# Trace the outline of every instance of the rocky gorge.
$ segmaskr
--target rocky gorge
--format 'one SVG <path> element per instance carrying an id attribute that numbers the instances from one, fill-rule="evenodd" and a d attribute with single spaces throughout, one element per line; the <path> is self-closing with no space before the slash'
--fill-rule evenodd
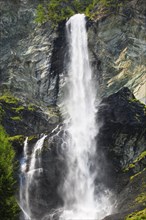
<path id="1" fill-rule="evenodd" d="M 91 66 L 97 81 L 98 91 L 97 95 L 100 102 L 98 107 L 97 120 L 100 125 L 99 131 L 96 138 L 98 151 L 100 155 L 100 161 L 103 173 L 100 179 L 96 178 L 95 183 L 101 181 L 113 191 L 116 198 L 115 206 L 115 210 L 113 214 L 104 218 L 106 220 L 129 220 L 146 219 L 146 105 L 146 32 L 146 9 L 145 0 L 130 0 L 117 14 L 100 11 L 94 17 L 93 21 L 87 20 L 88 40 L 89 50 Z M 1 123 L 9 135 L 9 139 L 15 149 L 17 160 L 23 155 L 23 142 L 27 136 L 30 156 L 34 145 L 43 133 L 48 135 L 45 141 L 41 153 L 43 172 L 38 181 L 38 186 L 31 191 L 31 200 L 35 200 L 35 207 L 32 205 L 31 209 L 34 216 L 39 216 L 31 219 L 38 220 L 43 219 L 44 213 L 48 213 L 64 204 L 60 195 L 62 179 L 65 175 L 66 171 L 62 146 L 62 138 L 64 134 L 63 119 L 58 106 L 62 97 L 64 83 L 66 75 L 65 62 L 67 43 L 65 39 L 65 25 L 63 22 L 58 28 L 53 29 L 50 22 L 41 25 L 37 25 L 34 20 L 36 7 L 42 1 L 22 0 L 0 0 L 1 14 L 1 20 L 0 27 L 1 31 L 0 88 L 0 113 Z"/>

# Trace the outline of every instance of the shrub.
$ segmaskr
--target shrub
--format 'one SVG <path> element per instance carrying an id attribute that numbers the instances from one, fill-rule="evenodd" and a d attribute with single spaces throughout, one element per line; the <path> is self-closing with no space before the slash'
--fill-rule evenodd
<path id="1" fill-rule="evenodd" d="M 8 137 L 3 127 L 0 124 L 0 215 L 3 220 L 9 220 L 7 219 L 14 220 L 18 218 L 18 211 L 19 209 L 14 195 L 15 193 L 15 186 L 14 173 L 15 165 L 14 160 L 15 154 L 13 149 L 11 145 L 8 140 Z"/>
<path id="2" fill-rule="evenodd" d="M 49 20 L 53 22 L 54 25 L 56 25 L 61 22 L 69 18 L 73 15 L 77 13 L 83 13 L 87 16 L 91 18 L 92 16 L 92 12 L 95 6 L 98 4 L 102 5 L 103 7 L 107 7 L 108 9 L 117 10 L 126 0 L 81 0 L 50 0 L 49 3 L 45 4 L 46 5 L 39 4 L 37 8 L 37 12 L 35 21 L 38 23 L 43 23 Z"/>

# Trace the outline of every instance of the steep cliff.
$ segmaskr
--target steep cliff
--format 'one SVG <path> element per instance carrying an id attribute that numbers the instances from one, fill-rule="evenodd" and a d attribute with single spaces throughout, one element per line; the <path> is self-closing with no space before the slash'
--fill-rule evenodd
<path id="1" fill-rule="evenodd" d="M 59 84 L 59 77 L 63 71 L 65 48 L 65 34 L 63 25 L 56 31 L 52 29 L 49 22 L 39 26 L 34 22 L 35 16 L 35 9 L 40 1 L 33 1 L 29 0 L 23 1 L 18 0 L 14 1 L 0 1 L 1 9 L 1 73 L 0 77 L 1 81 L 1 92 L 9 90 L 17 96 L 46 105 L 54 104 L 57 99 Z M 146 85 L 146 69 L 145 62 L 146 58 L 145 39 L 146 26 L 145 25 L 145 12 L 146 8 L 144 0 L 132 0 L 125 5 L 116 15 L 114 12 L 109 14 L 103 11 L 98 12 L 94 22 L 90 22 L 88 29 L 90 56 L 92 65 L 95 75 L 97 75 L 100 88 L 99 92 L 102 97 L 106 96 L 115 92 L 124 86 L 128 87 L 133 91 L 135 96 L 145 103 Z"/>
<path id="2" fill-rule="evenodd" d="M 113 170 L 109 174 L 107 182 L 109 181 L 112 175 L 112 184 L 113 189 L 117 195 L 117 210 L 118 214 L 113 215 L 110 217 L 105 218 L 105 220 L 122 220 L 127 218 L 128 214 L 136 212 L 145 208 L 146 194 L 146 180 L 145 176 L 146 156 L 146 106 L 139 102 L 130 91 L 128 88 L 124 88 L 116 93 L 106 98 L 104 98 L 100 105 L 98 115 L 98 119 L 102 124 L 99 133 L 98 138 L 98 142 L 99 146 L 104 152 L 104 156 L 106 157 L 106 161 L 110 166 L 110 170 Z"/>
<path id="3" fill-rule="evenodd" d="M 125 86 L 132 90 L 135 96 L 142 101 L 146 103 L 146 41 L 145 43 L 146 35 L 146 7 L 145 0 L 133 0 L 127 2 L 125 6 L 117 13 L 114 12 L 109 14 L 104 12 L 104 10 L 99 12 L 95 18 L 96 22 L 91 25 L 88 30 L 89 34 L 89 46 L 91 53 L 91 58 L 93 65 L 94 71 L 98 74 L 98 78 L 100 89 L 100 93 L 102 97 L 103 97 L 118 91 L 121 87 Z"/>
<path id="4" fill-rule="evenodd" d="M 1 11 L 1 61 L 0 59 L 1 69 L 0 79 L 1 87 L 0 92 L 11 91 L 14 95 L 19 97 L 22 99 L 31 101 L 45 106 L 55 104 L 57 97 L 59 81 L 59 75 L 62 70 L 63 62 L 62 48 L 64 40 L 61 40 L 62 36 L 63 30 L 54 31 L 49 23 L 39 26 L 34 22 L 35 16 L 35 12 L 37 5 L 40 1 L 33 1 L 29 0 L 23 1 L 15 0 L 17 1 L 7 1 L 0 1 Z"/>

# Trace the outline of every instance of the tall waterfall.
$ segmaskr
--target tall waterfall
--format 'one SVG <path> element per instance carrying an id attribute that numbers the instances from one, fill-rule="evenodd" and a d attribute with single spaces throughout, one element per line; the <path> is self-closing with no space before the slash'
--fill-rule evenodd
<path id="1" fill-rule="evenodd" d="M 91 219 L 89 220 L 97 219 L 99 220 L 111 212 L 111 205 L 105 191 L 99 194 L 97 198 L 95 196 L 95 189 L 94 184 L 96 174 L 97 176 L 95 165 L 96 144 L 95 139 L 98 129 L 96 122 L 96 109 L 95 105 L 96 97 L 96 91 L 89 61 L 86 27 L 85 15 L 81 14 L 76 14 L 70 18 L 66 24 L 67 34 L 69 46 L 69 55 L 70 59 L 68 67 L 67 86 L 67 94 L 63 103 L 66 110 L 66 129 L 68 132 L 69 136 L 66 141 L 67 143 L 66 160 L 68 171 L 63 185 L 62 194 L 64 202 L 64 210 L 60 217 L 60 220 L 79 220 Z"/>

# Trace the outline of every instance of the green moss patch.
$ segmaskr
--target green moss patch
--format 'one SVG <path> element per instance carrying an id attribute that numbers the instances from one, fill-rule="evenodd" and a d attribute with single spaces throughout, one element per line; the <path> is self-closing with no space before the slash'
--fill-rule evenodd
<path id="1" fill-rule="evenodd" d="M 12 136 L 8 138 L 11 143 L 16 143 L 16 142 L 22 145 L 24 143 L 25 137 L 22 135 L 15 135 L 17 136 Z"/>
<path id="2" fill-rule="evenodd" d="M 137 212 L 134 212 L 129 215 L 124 219 L 127 220 L 146 220 L 146 208 L 142 210 Z"/>
<path id="3" fill-rule="evenodd" d="M 14 121 L 21 121 L 23 119 L 19 116 L 15 116 L 10 118 Z"/>
<path id="4" fill-rule="evenodd" d="M 142 174 L 146 169 L 145 167 L 143 170 L 130 177 L 130 180 L 132 180 L 136 177 Z"/>
<path id="5" fill-rule="evenodd" d="M 38 139 L 37 135 L 33 135 L 28 137 L 28 142 L 31 143 L 35 143 Z"/>
<path id="6" fill-rule="evenodd" d="M 135 200 L 136 203 L 142 203 L 146 202 L 146 192 L 144 192 L 140 194 Z"/>
<path id="7" fill-rule="evenodd" d="M 9 94 L 5 94 L 1 96 L 0 97 L 0 101 L 3 102 L 4 102 L 8 104 L 18 104 L 19 100 L 13 96 Z"/>
<path id="8" fill-rule="evenodd" d="M 134 163 L 129 164 L 128 167 L 127 167 L 122 171 L 126 172 L 135 167 L 135 165 L 145 158 L 146 156 L 146 151 L 144 151 L 132 162 Z"/>
<path id="9" fill-rule="evenodd" d="M 1 105 L 0 108 L 0 123 L 5 114 L 5 112 L 2 107 Z"/>
<path id="10" fill-rule="evenodd" d="M 30 111 L 35 111 L 36 110 L 36 106 L 33 104 L 29 104 L 27 108 L 29 112 Z"/>
<path id="11" fill-rule="evenodd" d="M 24 110 L 25 109 L 24 106 L 19 106 L 11 109 L 13 110 L 17 113 L 18 113 Z"/>
<path id="12" fill-rule="evenodd" d="M 134 159 L 134 163 L 136 163 L 140 161 L 141 160 L 146 157 L 146 151 L 145 151 L 141 153 L 135 161 Z"/>

